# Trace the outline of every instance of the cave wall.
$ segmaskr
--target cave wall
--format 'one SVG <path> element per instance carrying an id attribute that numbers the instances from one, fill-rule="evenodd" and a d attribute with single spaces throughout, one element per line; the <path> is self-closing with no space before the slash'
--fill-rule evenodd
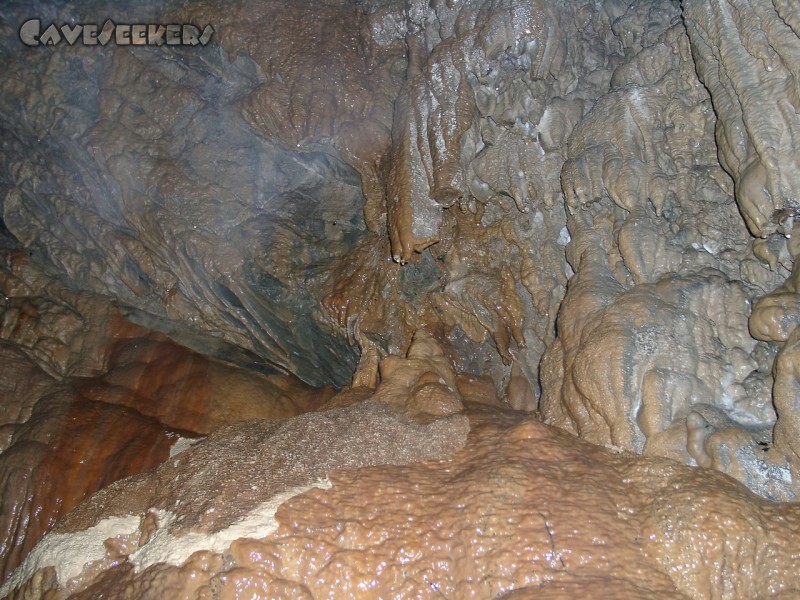
<path id="1" fill-rule="evenodd" d="M 369 397 L 430 420 L 480 404 L 524 411 L 596 445 L 723 471 L 768 500 L 794 501 L 800 488 L 799 285 L 794 267 L 797 246 L 800 13 L 794 3 L 759 0 L 610 0 L 606 2 L 519 0 L 371 0 L 115 3 L 87 0 L 57 5 L 6 2 L 0 10 L 0 55 L 5 66 L 0 105 L 2 348 L 8 358 L 1 463 L 39 436 L 35 416 L 49 405 L 99 401 L 136 410 L 162 445 L 178 430 L 200 435 L 243 417 L 278 418 L 321 407 L 338 390 L 329 410 Z M 208 46 L 22 46 L 17 28 L 33 12 L 44 22 L 188 22 L 214 25 Z M 115 479 L 164 461 L 164 447 L 152 457 L 74 491 L 77 500 Z M 166 373 L 181 369 L 207 382 L 180 395 Z M 208 400 L 208 389 L 225 389 L 235 380 L 230 397 L 244 399 L 226 407 Z M 20 520 L 16 515 L 5 528 L 12 538 Z M 16 485 L 9 466 L 5 488 Z M 54 524 L 50 517 L 31 541 Z"/>
<path id="2" fill-rule="evenodd" d="M 131 318 L 165 332 L 197 348 L 250 366 L 295 373 L 313 385 L 348 383 L 359 353 L 319 310 L 333 269 L 367 234 L 359 175 L 329 146 L 317 146 L 330 124 L 302 109 L 301 102 L 323 106 L 305 80 L 311 77 L 298 65 L 281 69 L 281 60 L 292 65 L 299 51 L 274 39 L 288 56 L 269 56 L 274 65 L 248 49 L 254 33 L 270 36 L 263 23 L 280 32 L 282 21 L 266 10 L 235 38 L 227 52 L 223 44 L 167 52 L 133 47 L 110 53 L 76 45 L 57 52 L 19 52 L 18 33 L 9 23 L 24 20 L 28 5 L 7 5 L 2 54 L 6 67 L 3 101 L 4 122 L 3 181 L 3 219 L 6 229 L 55 276 L 75 287 L 114 298 L 131 310 Z M 342 73 L 342 102 L 356 103 L 364 114 L 376 104 L 367 93 L 358 94 L 367 70 L 363 56 L 353 56 Z M 108 7 L 118 20 L 190 18 L 158 7 Z M 339 9 L 326 16 L 343 37 L 358 24 L 357 14 Z M 286 5 L 282 20 L 306 22 L 302 10 Z M 73 14 L 96 14 L 102 5 L 73 6 Z M 218 11 L 208 16 L 222 32 L 231 31 Z M 311 36 L 331 33 L 321 22 L 319 31 L 297 36 L 308 44 Z M 303 98 L 285 107 L 285 87 Z M 40 19 L 58 19 L 58 10 L 43 8 Z M 321 48 L 306 61 L 332 53 Z M 298 126 L 278 134 L 291 120 Z M 235 20 L 235 10 L 224 16 Z"/>

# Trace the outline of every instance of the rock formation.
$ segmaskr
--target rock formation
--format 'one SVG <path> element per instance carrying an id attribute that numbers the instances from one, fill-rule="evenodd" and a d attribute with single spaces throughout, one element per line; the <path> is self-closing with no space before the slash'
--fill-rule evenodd
<path id="1" fill-rule="evenodd" d="M 0 7 L 0 203 L 0 352 L 5 359 L 0 370 L 0 569 L 9 598 L 309 597 L 394 595 L 474 597 L 607 597 L 788 598 L 798 594 L 796 505 L 800 491 L 800 270 L 794 268 L 800 236 L 800 9 L 789 0 L 484 0 L 100 2 L 85 0 L 34 6 L 14 0 Z M 189 24 L 214 34 L 198 43 L 125 43 L 135 24 Z M 76 27 L 118 27 L 94 45 Z M 38 18 L 41 44 L 32 46 L 20 27 Z"/>

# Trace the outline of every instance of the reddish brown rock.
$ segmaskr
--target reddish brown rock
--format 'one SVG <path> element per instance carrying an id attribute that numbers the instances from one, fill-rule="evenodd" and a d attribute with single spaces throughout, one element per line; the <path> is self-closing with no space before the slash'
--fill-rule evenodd
<path id="1" fill-rule="evenodd" d="M 206 434 L 224 424 L 251 419 L 279 419 L 297 415 L 320 405 L 334 393 L 332 388 L 317 390 L 290 376 L 268 375 L 246 370 L 188 350 L 159 333 L 124 341 L 116 347 L 110 358 L 108 373 L 98 378 L 75 382 L 82 396 L 107 403 L 128 406 L 170 427 Z"/>
<path id="2" fill-rule="evenodd" d="M 86 400 L 68 389 L 62 389 L 38 401 L 30 418 L 16 428 L 9 447 L 0 456 L 0 488 L 2 492 L 0 572 L 5 578 L 59 518 L 92 493 L 118 479 L 148 470 L 166 459 L 178 433 L 172 434 L 159 422 L 124 407 Z"/>
<path id="3" fill-rule="evenodd" d="M 300 414 L 325 401 L 334 392 L 329 388 L 317 391 L 291 377 L 262 375 L 192 352 L 163 336 L 125 322 L 116 310 L 110 310 L 110 323 L 104 323 L 105 346 L 93 344 L 94 354 L 87 356 L 77 352 L 74 357 L 97 368 L 96 356 L 102 356 L 109 369 L 103 376 L 57 380 L 43 372 L 22 350 L 5 341 L 0 349 L 6 358 L 1 384 L 5 392 L 2 410 L 2 452 L 0 456 L 0 488 L 2 495 L 0 525 L 0 576 L 6 577 L 59 518 L 92 493 L 121 478 L 144 472 L 166 460 L 179 435 L 198 437 L 228 423 L 251 419 L 278 419 Z M 45 331 L 50 325 L 40 322 L 32 310 L 26 327 Z M 80 337 L 61 338 L 73 340 L 80 347 Z"/>

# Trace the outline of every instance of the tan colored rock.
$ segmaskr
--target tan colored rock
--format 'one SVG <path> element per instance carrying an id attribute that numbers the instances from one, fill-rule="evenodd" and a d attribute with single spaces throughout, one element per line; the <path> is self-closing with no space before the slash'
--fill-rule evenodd
<path id="1" fill-rule="evenodd" d="M 797 110 L 800 100 L 797 85 L 800 51 L 800 23 L 792 3 L 751 0 L 742 3 L 725 0 L 710 3 L 692 0 L 683 4 L 683 12 L 698 74 L 709 90 L 718 116 L 716 137 L 718 141 L 720 162 L 737 183 L 736 198 L 749 229 L 756 236 L 763 237 L 777 229 L 791 234 L 793 217 L 798 209 L 797 195 L 800 188 L 800 167 L 794 149 L 800 126 Z"/>
<path id="2" fill-rule="evenodd" d="M 774 372 L 775 379 L 774 390 L 774 399 L 775 409 L 779 417 L 774 429 L 774 441 L 777 448 L 789 456 L 795 472 L 800 468 L 800 381 L 800 345 L 800 328 L 795 328 L 776 358 Z"/>
<path id="3" fill-rule="evenodd" d="M 254 424 L 236 425 L 209 438 L 150 475 L 114 485 L 67 518 L 56 532 L 67 540 L 118 513 L 146 514 L 148 502 L 168 502 L 185 517 L 181 526 L 158 514 L 155 532 L 141 538 L 138 551 L 116 543 L 117 563 L 106 563 L 99 572 L 90 568 L 70 583 L 63 582 L 43 560 L 27 584 L 28 591 L 55 598 L 237 598 L 268 595 L 275 598 L 377 597 L 404 595 L 432 597 L 591 598 L 788 598 L 800 591 L 794 540 L 800 530 L 797 506 L 769 504 L 721 473 L 664 460 L 611 453 L 526 417 L 484 412 L 470 416 L 472 429 L 466 446 L 449 459 L 356 468 L 336 468 L 327 475 L 332 483 L 280 500 L 271 534 L 243 534 L 217 551 L 200 550 L 185 558 L 142 564 L 141 557 L 168 529 L 173 531 L 172 550 L 212 524 L 248 515 L 244 506 L 268 499 L 276 490 L 257 483 L 284 468 L 270 461 L 273 437 L 326 417 L 318 415 L 292 420 L 256 442 Z M 375 415 L 381 404 L 368 403 L 333 415 L 327 433 L 350 431 L 357 437 L 333 445 L 353 459 L 372 446 L 365 442 L 378 431 L 357 426 L 351 415 Z M 221 465 L 234 476 L 229 488 L 245 490 L 249 500 L 235 509 L 203 493 Z M 298 465 L 317 453 L 322 470 L 333 468 L 340 458 L 319 454 L 299 438 L 293 438 Z M 165 490 L 157 483 L 167 476 L 187 476 L 188 487 Z M 430 442 L 443 443 L 449 427 L 440 421 L 428 434 Z M 192 462 L 203 459 L 207 467 L 203 474 L 193 470 Z M 378 453 L 387 458 L 394 442 L 387 441 Z M 144 521 L 132 525 L 132 531 L 145 531 Z M 212 504 L 197 504 L 198 491 Z M 149 496 L 153 491 L 155 483 L 163 493 Z M 206 549 L 215 538 L 203 537 Z"/>
<path id="4" fill-rule="evenodd" d="M 379 367 L 381 382 L 374 395 L 374 399 L 401 407 L 410 414 L 415 415 L 444 416 L 462 411 L 463 406 L 455 373 L 447 357 L 440 346 L 427 332 L 419 331 L 414 337 L 405 358 L 390 355 L 382 360 Z"/>
<path id="5" fill-rule="evenodd" d="M 568 210 L 574 212 L 587 203 L 598 200 L 606 193 L 620 208 L 631 212 L 648 201 L 658 215 L 662 212 L 668 188 L 665 175 L 659 171 L 657 152 L 651 137 L 659 126 L 656 120 L 665 107 L 666 98 L 653 88 L 629 85 L 602 98 L 584 118 L 573 133 L 569 143 L 569 158 L 564 164 L 562 171 L 562 185 Z M 618 124 L 614 127 L 607 127 L 608 120 Z"/>
<path id="6" fill-rule="evenodd" d="M 800 323 L 800 295 L 788 290 L 778 290 L 759 299 L 754 303 L 753 310 L 749 322 L 749 328 L 752 335 L 757 339 L 778 342 L 785 342 L 791 333 Z"/>
<path id="7" fill-rule="evenodd" d="M 138 540 L 132 547 L 114 543 L 112 552 L 135 553 L 138 573 L 165 560 L 179 566 L 197 550 L 224 551 L 231 542 L 243 535 L 263 536 L 275 529 L 274 511 L 282 501 L 313 486 L 327 486 L 325 480 L 330 470 L 365 465 L 400 464 L 449 455 L 464 444 L 468 428 L 467 417 L 456 416 L 421 424 L 402 415 L 384 402 L 368 401 L 355 406 L 274 423 L 255 421 L 222 429 L 175 456 L 151 473 L 108 487 L 69 518 L 61 521 L 59 530 L 34 551 L 3 593 L 25 582 L 38 568 L 55 565 L 60 586 L 85 587 L 87 578 L 69 582 L 82 571 L 61 561 L 61 555 L 68 550 L 87 560 L 103 560 L 105 532 L 114 531 L 110 536 Z M 175 586 L 165 580 L 150 588 L 150 594 L 166 593 Z M 143 519 L 127 517 L 133 500 Z M 100 514 L 107 511 L 115 517 L 110 521 Z M 212 557 L 217 570 L 225 563 Z M 75 533 L 84 530 L 80 541 L 75 541 Z M 104 564 L 112 568 L 121 560 Z M 130 537 L 139 529 L 143 535 Z M 154 518 L 158 528 L 150 529 Z"/>
<path id="8" fill-rule="evenodd" d="M 203 1 L 166 13 L 149 3 L 119 3 L 120 18 L 213 23 L 216 38 L 205 48 L 62 47 L 16 52 L 21 3 L 0 7 L 6 75 L 0 97 L 0 191 L 1 390 L 0 467 L 7 571 L 62 512 L 99 487 L 173 456 L 156 471 L 113 486 L 73 514 L 94 515 L 32 554 L 17 596 L 150 597 L 329 596 L 337 593 L 525 597 L 790 597 L 797 596 L 794 506 L 768 505 L 711 470 L 689 470 L 654 456 L 724 472 L 769 500 L 796 500 L 798 489 L 798 246 L 800 14 L 787 0 L 634 0 L 607 2 L 449 0 Z M 356 470 L 358 465 L 426 459 L 463 442 L 465 408 L 474 412 L 471 444 L 451 462 Z M 607 454 L 508 411 L 531 412 L 591 442 L 650 455 L 646 460 Z M 289 418 L 288 422 L 238 424 L 193 445 L 192 437 L 244 419 Z M 283 527 L 265 537 L 276 507 Z M 59 10 L 87 13 L 78 0 Z M 292 419 L 319 406 L 327 412 Z"/>
<path id="9" fill-rule="evenodd" d="M 771 431 L 776 417 L 770 406 L 751 393 L 756 381 L 764 381 L 757 357 L 757 345 L 747 332 L 748 300 L 743 289 L 713 271 L 681 277 L 673 275 L 625 289 L 614 276 L 592 236 L 597 234 L 587 229 L 575 242 L 586 247 L 559 313 L 559 338 L 548 350 L 542 362 L 543 395 L 540 408 L 547 421 L 599 444 L 657 455 L 720 469 L 767 497 L 778 500 L 793 500 L 797 493 L 797 470 L 780 452 L 767 454 L 761 451 L 772 443 Z"/>

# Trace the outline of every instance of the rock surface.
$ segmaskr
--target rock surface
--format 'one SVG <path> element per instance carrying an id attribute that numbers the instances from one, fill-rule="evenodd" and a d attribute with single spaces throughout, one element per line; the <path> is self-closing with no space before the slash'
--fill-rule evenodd
<path id="1" fill-rule="evenodd" d="M 267 585 L 288 597 L 327 595 L 326 583 L 345 576 L 360 594 L 379 588 L 401 593 L 400 573 L 418 547 L 433 570 L 410 577 L 413 594 L 574 596 L 582 588 L 597 596 L 754 597 L 796 594 L 790 534 L 797 534 L 795 508 L 766 502 L 796 501 L 800 492 L 800 308 L 799 231 L 800 12 L 787 0 L 527 0 L 390 0 L 131 2 L 80 0 L 50 5 L 11 1 L 0 6 L 0 204 L 0 355 L 0 490 L 0 572 L 6 576 L 68 509 L 117 478 L 141 474 L 121 487 L 162 478 L 163 499 L 147 493 L 84 538 L 90 545 L 117 526 L 129 532 L 95 556 L 97 572 L 72 583 L 42 562 L 22 594 L 99 593 L 121 576 L 121 597 L 206 594 Z M 178 485 L 166 480 L 203 475 L 165 460 L 170 452 L 216 448 L 238 466 L 236 430 L 247 439 L 381 406 L 383 433 L 437 431 L 473 410 L 470 445 L 451 462 L 351 470 L 368 464 L 416 462 L 431 455 L 405 455 L 399 438 L 382 458 L 327 463 L 301 482 L 289 477 L 272 498 L 329 476 L 333 488 L 301 494 L 278 511 L 283 524 L 271 537 L 141 570 L 129 555 L 177 526 Z M 18 28 L 33 12 L 44 23 L 191 23 L 215 29 L 209 43 L 192 46 L 72 45 L 25 47 Z M 469 531 L 453 520 L 452 500 L 461 494 L 476 520 L 488 490 L 504 489 L 509 522 L 490 521 L 499 538 L 462 553 Z M 391 540 L 402 559 L 369 564 L 355 551 L 374 543 L 361 524 L 348 529 L 351 496 L 376 504 L 374 539 Z M 598 497 L 613 498 L 602 521 L 580 520 Z M 381 479 L 389 474 L 425 492 L 425 504 Z M 536 418 L 592 443 L 633 455 L 612 455 L 534 422 Z M 419 511 L 419 531 L 393 524 L 405 511 Z M 573 545 L 570 555 L 542 550 L 554 535 Z M 726 473 L 763 499 L 755 499 L 720 474 L 683 468 L 678 462 Z M 305 448 L 270 458 L 289 467 L 312 451 Z M 530 546 L 509 543 L 508 522 L 529 537 Z M 491 446 L 506 459 L 493 486 Z M 608 533 L 609 559 L 588 550 Z M 187 495 L 185 519 L 207 519 Z M 313 525 L 294 506 L 312 508 L 325 525 Z M 573 533 L 550 530 L 551 519 L 576 525 Z M 632 575 L 621 570 L 626 560 L 641 567 Z M 244 468 L 242 485 L 261 476 Z M 242 517 L 255 505 L 228 507 Z M 451 533 L 437 539 L 435 522 Z"/>
<path id="2" fill-rule="evenodd" d="M 0 343 L 4 366 L 0 380 L 3 398 L 0 426 L 0 489 L 3 497 L 0 518 L 0 572 L 6 577 L 56 521 L 88 496 L 115 480 L 149 470 L 165 460 L 181 437 L 198 437 L 229 423 L 252 419 L 275 419 L 293 416 L 320 405 L 333 394 L 332 389 L 316 390 L 293 378 L 249 371 L 188 350 L 163 336 L 126 321 L 108 300 L 84 292 L 76 293 L 48 282 L 49 297 L 44 298 L 31 285 L 46 278 L 15 255 L 15 273 L 31 283 L 25 288 L 11 284 L 19 279 L 8 271 L 3 290 L 7 297 Z"/>
<path id="3" fill-rule="evenodd" d="M 800 531 L 798 506 L 771 505 L 725 476 L 705 469 L 693 469 L 668 460 L 617 454 L 585 443 L 522 414 L 474 412 L 470 417 L 472 430 L 464 448 L 445 461 L 464 440 L 466 417 L 450 417 L 420 427 L 402 419 L 385 404 L 368 400 L 355 407 L 304 416 L 279 424 L 246 423 L 220 430 L 151 473 L 110 486 L 64 520 L 33 555 L 40 571 L 16 597 L 89 598 L 159 598 L 165 594 L 189 598 L 306 598 L 399 596 L 434 597 L 582 597 L 737 598 L 792 597 L 798 593 L 796 575 L 799 558 L 794 540 Z M 54 554 L 90 533 L 96 561 L 82 571 L 61 565 L 48 572 Z M 220 483 L 220 470 L 233 476 Z M 329 483 L 317 483 L 327 473 Z M 425 444 L 412 443 L 420 435 Z"/>
<path id="4" fill-rule="evenodd" d="M 75 287 L 113 296 L 138 314 L 138 321 L 170 334 L 209 354 L 237 349 L 241 364 L 293 372 L 313 385 L 348 383 L 358 353 L 316 308 L 330 283 L 328 273 L 365 236 L 364 201 L 358 173 L 342 161 L 332 146 L 313 141 L 329 134 L 325 122 L 305 125 L 314 119 L 297 104 L 320 101 L 316 89 L 288 77 L 304 73 L 290 48 L 285 71 L 276 57 L 260 55 L 253 34 L 265 35 L 263 21 L 279 29 L 282 21 L 262 12 L 263 22 L 248 20 L 257 8 L 242 6 L 195 17 L 201 21 L 213 20 L 221 32 L 233 31 L 221 18 L 250 23 L 251 37 L 242 28 L 226 53 L 226 36 L 219 43 L 170 54 L 153 47 L 109 47 L 107 52 L 77 45 L 54 53 L 20 53 L 16 29 L 6 25 L 2 47 L 7 72 L 1 111 L 9 116 L 25 105 L 25 118 L 4 120 L 3 219 L 6 228 L 56 274 Z M 344 107 L 357 103 L 372 111 L 370 97 L 358 98 L 371 69 L 353 49 L 352 64 L 337 59 L 344 73 L 338 94 Z M 317 14 L 315 35 L 351 45 L 349 22 L 340 20 L 344 10 L 331 9 L 327 17 Z M 135 5 L 114 8 L 117 20 L 179 19 L 180 15 Z M 25 20 L 27 5 L 4 6 L 4 23 Z M 290 3 L 272 8 L 293 23 L 309 23 L 308 14 L 292 14 Z M 332 53 L 305 40 L 302 48 L 315 48 L 304 60 L 313 62 Z M 291 110 L 298 127 L 283 137 L 274 135 L 287 121 Z M 295 104 L 274 112 L 293 93 L 301 95 Z M 39 18 L 57 17 L 50 9 Z M 326 19 L 338 33 L 318 21 Z"/>

